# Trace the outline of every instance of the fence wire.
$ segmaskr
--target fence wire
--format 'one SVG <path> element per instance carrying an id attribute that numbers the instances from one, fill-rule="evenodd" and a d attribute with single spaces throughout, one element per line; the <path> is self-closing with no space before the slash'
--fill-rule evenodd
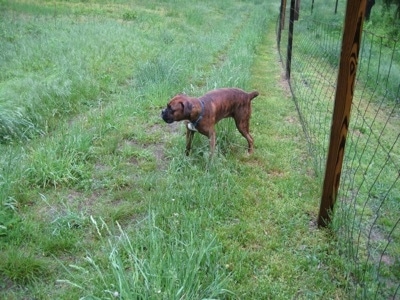
<path id="1" fill-rule="evenodd" d="M 400 56 L 400 43 L 364 30 L 360 55 L 349 129 L 339 191 L 336 204 L 332 227 L 336 232 L 340 249 L 348 259 L 349 295 L 351 299 L 400 299 L 400 293 Z M 319 179 L 322 184 L 329 142 L 342 39 L 342 24 L 318 22 L 309 18 L 303 18 L 294 24 L 293 44 L 291 66 L 290 86 Z M 285 19 L 285 26 L 280 33 L 280 42 L 278 46 L 284 68 L 286 67 L 289 20 Z"/>

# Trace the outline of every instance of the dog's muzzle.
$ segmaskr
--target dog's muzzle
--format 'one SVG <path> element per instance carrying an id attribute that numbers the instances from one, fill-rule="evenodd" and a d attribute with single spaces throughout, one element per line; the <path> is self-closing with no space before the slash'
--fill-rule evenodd
<path id="1" fill-rule="evenodd" d="M 166 123 L 170 123 L 169 124 L 174 122 L 174 120 L 170 114 L 169 114 L 167 109 L 163 109 L 165 110 L 162 110 L 161 115 L 162 118 Z"/>

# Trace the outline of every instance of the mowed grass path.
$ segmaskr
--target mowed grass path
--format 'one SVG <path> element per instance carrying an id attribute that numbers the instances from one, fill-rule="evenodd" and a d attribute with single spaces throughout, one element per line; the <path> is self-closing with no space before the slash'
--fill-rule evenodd
<path id="1" fill-rule="evenodd" d="M 314 226 L 319 199 L 319 181 L 314 176 L 296 111 L 282 75 L 275 43 L 275 22 L 280 3 L 222 1 L 206 5 L 187 1 L 180 3 L 166 1 L 162 6 L 155 2 L 105 6 L 90 4 L 59 5 L 60 12 L 78 15 L 72 22 L 61 14 L 53 19 L 64 22 L 67 37 L 75 26 L 87 34 L 88 49 L 80 39 L 83 55 L 76 54 L 71 69 L 80 68 L 84 57 L 88 66 L 81 75 L 60 71 L 58 76 L 69 76 L 77 89 L 89 79 L 90 88 L 77 96 L 59 81 L 48 77 L 42 87 L 55 90 L 50 99 L 58 99 L 56 91 L 63 87 L 62 100 L 86 98 L 84 103 L 76 102 L 77 110 L 66 108 L 62 117 L 47 115 L 51 120 L 49 129 L 37 120 L 37 132 L 43 132 L 24 145 L 2 145 L 3 170 L 8 170 L 2 178 L 2 217 L 7 223 L 0 239 L 1 297 L 8 299 L 32 298 L 43 299 L 107 299 L 120 297 L 124 299 L 330 299 L 343 298 L 346 286 L 342 264 L 330 236 Z M 181 124 L 166 125 L 160 118 L 160 110 L 173 94 L 184 91 L 196 96 L 210 89 L 225 86 L 237 86 L 247 90 L 257 89 L 261 94 L 253 102 L 251 130 L 255 140 L 255 154 L 250 156 L 245 153 L 246 143 L 228 119 L 218 125 L 217 155 L 210 161 L 208 155 L 208 141 L 202 136 L 195 137 L 193 154 L 187 158 L 184 154 L 184 131 Z M 13 85 L 23 90 L 26 80 L 38 83 L 16 67 L 3 75 L 4 87 L 14 75 Z M 121 25 L 138 34 L 131 43 L 138 52 L 129 52 L 129 44 L 122 45 L 116 34 L 133 38 Z M 113 37 L 115 44 L 93 38 L 95 34 Z M 20 1 L 16 10 L 28 7 L 22 15 L 32 13 L 28 4 Z M 95 31 L 95 27 L 111 31 L 114 35 Z M 3 207 L 15 206 L 12 213 Z M 29 120 L 34 123 L 39 111 Z M 73 46 L 64 44 L 65 48 L 76 50 Z M 47 11 L 55 12 L 52 5 Z"/>

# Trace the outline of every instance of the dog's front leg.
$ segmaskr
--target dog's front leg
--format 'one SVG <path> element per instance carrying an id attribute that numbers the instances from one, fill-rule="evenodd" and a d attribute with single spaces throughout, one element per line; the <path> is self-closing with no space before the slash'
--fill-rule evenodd
<path id="1" fill-rule="evenodd" d="M 194 135 L 195 132 L 191 130 L 190 131 L 187 127 L 186 134 L 186 149 L 185 154 L 188 156 L 190 153 L 192 143 Z"/>
<path id="2" fill-rule="evenodd" d="M 216 139 L 216 134 L 215 130 L 213 130 L 209 132 L 209 136 L 210 150 L 210 156 L 214 156 L 213 155 L 215 151 Z"/>

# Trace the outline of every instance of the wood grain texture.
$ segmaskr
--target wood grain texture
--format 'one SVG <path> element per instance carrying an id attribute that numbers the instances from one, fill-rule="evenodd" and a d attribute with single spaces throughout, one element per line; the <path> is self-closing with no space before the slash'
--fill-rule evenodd
<path id="1" fill-rule="evenodd" d="M 358 62 L 359 52 L 361 45 L 362 29 L 366 4 L 366 0 L 356 0 L 352 1 L 347 1 L 347 5 L 344 30 L 342 42 L 342 47 L 336 92 L 329 147 L 320 208 L 318 219 L 318 225 L 324 227 L 330 223 L 340 183 L 342 165 L 344 157 L 347 134 L 349 127 L 351 113 L 351 109 Z"/>

